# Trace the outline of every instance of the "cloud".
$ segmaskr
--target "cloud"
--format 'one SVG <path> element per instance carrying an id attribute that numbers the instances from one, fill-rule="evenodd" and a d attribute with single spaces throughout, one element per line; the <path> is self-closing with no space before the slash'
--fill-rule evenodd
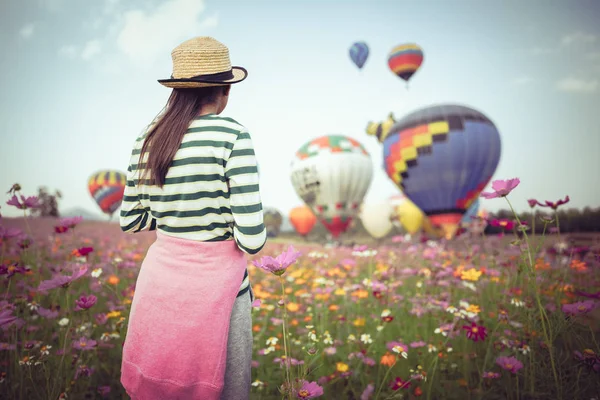
<path id="1" fill-rule="evenodd" d="M 91 40 L 86 43 L 81 53 L 81 56 L 83 60 L 89 60 L 101 52 L 101 45 L 99 40 Z"/>
<path id="2" fill-rule="evenodd" d="M 34 34 L 34 24 L 30 23 L 22 27 L 19 33 L 21 37 L 25 38 L 26 39 L 30 37 Z"/>
<path id="3" fill-rule="evenodd" d="M 587 54 L 586 53 L 586 58 L 592 60 L 600 60 L 600 51 L 594 51 Z"/>
<path id="4" fill-rule="evenodd" d="M 568 77 L 557 82 L 557 89 L 561 91 L 573 93 L 593 93 L 597 91 L 599 87 L 599 81 L 596 79 L 592 80 L 588 80 L 580 79 L 572 77 Z"/>
<path id="5" fill-rule="evenodd" d="M 522 86 L 520 85 L 525 85 L 530 83 L 534 80 L 531 77 L 527 76 L 523 76 L 513 79 L 512 84 Z"/>
<path id="6" fill-rule="evenodd" d="M 140 64 L 151 63 L 159 57 L 163 57 L 167 54 L 181 41 L 191 37 L 201 35 L 203 31 L 218 26 L 218 17 L 214 15 L 202 21 L 198 21 L 205 8 L 204 0 L 169 0 L 150 12 L 139 10 L 133 10 L 124 14 L 124 24 L 122 28 L 117 34 L 117 46 L 119 50 L 135 63 Z"/>
<path id="7" fill-rule="evenodd" d="M 67 57 L 72 58 L 76 56 L 77 50 L 75 46 L 71 45 L 63 45 L 59 50 L 59 54 Z"/>
<path id="8" fill-rule="evenodd" d="M 589 34 L 579 31 L 565 36 L 561 40 L 561 45 L 566 46 L 581 44 L 590 44 L 595 42 L 597 38 L 594 34 Z"/>

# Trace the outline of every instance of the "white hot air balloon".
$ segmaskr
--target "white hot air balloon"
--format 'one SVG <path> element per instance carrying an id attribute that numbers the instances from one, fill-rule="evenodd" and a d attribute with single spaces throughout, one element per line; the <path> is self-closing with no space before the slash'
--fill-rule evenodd
<path id="1" fill-rule="evenodd" d="M 393 228 L 393 224 L 390 215 L 392 214 L 393 210 L 392 206 L 389 201 L 381 201 L 379 202 L 375 202 L 363 204 L 359 215 L 363 226 L 371 236 L 377 239 L 385 237 Z"/>
<path id="2" fill-rule="evenodd" d="M 357 215 L 359 208 L 372 180 L 373 172 L 372 161 L 369 154 L 359 142 L 352 138 L 340 135 L 327 135 L 312 140 L 302 146 L 297 152 L 291 164 L 291 180 L 297 194 L 313 211 L 317 217 L 335 238 L 347 230 L 353 218 Z"/>

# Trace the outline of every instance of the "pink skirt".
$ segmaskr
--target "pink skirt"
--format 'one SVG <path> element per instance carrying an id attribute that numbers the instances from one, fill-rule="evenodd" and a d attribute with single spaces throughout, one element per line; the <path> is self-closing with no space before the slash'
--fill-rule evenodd
<path id="1" fill-rule="evenodd" d="M 247 266 L 246 257 L 233 240 L 217 242 L 200 242 L 171 237 L 157 231 L 157 240 L 150 247 L 141 267 L 131 307 L 126 338 L 124 343 L 121 371 L 121 381 L 129 396 L 135 400 L 175 399 L 186 400 L 218 400 L 223 388 L 227 354 L 227 342 L 231 312 Z"/>

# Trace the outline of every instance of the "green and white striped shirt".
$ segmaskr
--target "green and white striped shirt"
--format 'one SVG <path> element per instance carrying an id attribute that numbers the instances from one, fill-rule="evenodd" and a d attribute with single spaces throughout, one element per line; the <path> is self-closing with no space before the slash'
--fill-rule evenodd
<path id="1" fill-rule="evenodd" d="M 144 131 L 135 141 L 127 174 L 127 182 L 121 207 L 120 222 L 122 231 L 131 233 L 156 229 L 166 235 L 197 241 L 220 241 L 234 239 L 241 250 L 249 254 L 256 254 L 262 249 L 266 241 L 266 230 L 264 225 L 256 158 L 251 138 L 246 128 L 232 119 L 211 114 L 196 117 L 191 123 L 168 171 L 163 188 L 147 185 L 147 181 L 139 182 L 140 167 L 145 167 L 148 154 L 140 161 L 141 149 L 148 130 Z M 247 270 L 238 295 L 245 293 L 249 287 Z"/>

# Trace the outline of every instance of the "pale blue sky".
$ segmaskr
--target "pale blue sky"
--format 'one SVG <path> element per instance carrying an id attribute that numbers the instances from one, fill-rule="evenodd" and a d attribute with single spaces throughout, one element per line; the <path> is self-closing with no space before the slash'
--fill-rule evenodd
<path id="1" fill-rule="evenodd" d="M 466 104 L 483 112 L 495 122 L 502 136 L 502 157 L 494 178 L 520 177 L 522 182 L 512 197 L 518 209 L 526 209 L 526 198 L 555 200 L 570 194 L 572 207 L 600 206 L 600 123 L 600 1 L 531 0 L 527 1 L 386 1 L 364 0 L 333 1 L 121 0 L 5 0 L 0 3 L 0 161 L 0 189 L 4 192 L 17 181 L 31 194 L 42 184 L 63 191 L 62 210 L 78 206 L 99 212 L 86 187 L 88 175 L 103 168 L 126 170 L 133 140 L 162 107 L 171 92 L 155 81 L 171 74 L 170 50 L 182 41 L 194 36 L 211 35 L 229 46 L 233 64 L 248 68 L 249 79 L 233 88 L 226 113 L 250 128 L 260 165 L 263 203 L 286 212 L 301 202 L 291 185 L 289 163 L 296 149 L 311 138 L 327 134 L 347 134 L 364 144 L 372 156 L 376 173 L 366 198 L 374 201 L 398 193 L 382 169 L 382 146 L 363 132 L 368 120 L 383 120 L 391 110 L 399 117 L 422 106 L 443 102 Z M 425 62 L 412 80 L 410 90 L 387 69 L 387 54 L 394 45 L 414 41 L 424 48 Z M 350 61 L 347 48 L 357 40 L 367 41 L 372 51 L 361 73 Z M 486 200 L 483 207 L 494 210 L 505 206 L 502 200 Z M 1 214 L 14 215 L 2 201 Z"/>

